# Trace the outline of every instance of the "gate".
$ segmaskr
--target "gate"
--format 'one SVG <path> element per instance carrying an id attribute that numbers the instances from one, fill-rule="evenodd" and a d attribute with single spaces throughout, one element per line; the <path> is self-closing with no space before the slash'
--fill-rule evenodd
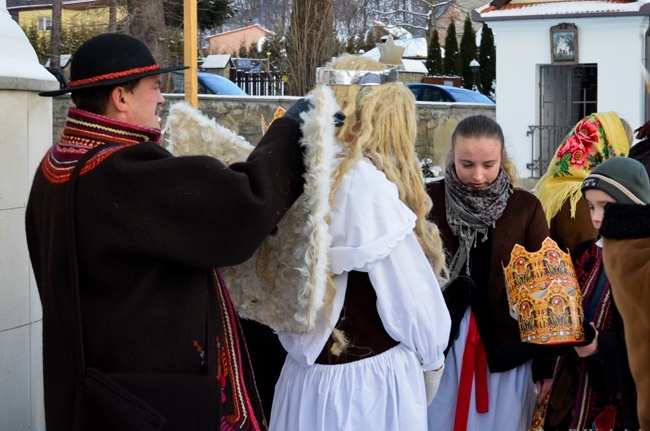
<path id="1" fill-rule="evenodd" d="M 530 125 L 527 135 L 531 137 L 531 162 L 526 165 L 531 172 L 531 178 L 539 178 L 546 172 L 548 165 L 565 136 L 579 120 L 588 115 L 597 111 L 597 65 L 592 64 L 584 65 L 560 66 L 540 66 L 540 115 L 538 124 Z"/>

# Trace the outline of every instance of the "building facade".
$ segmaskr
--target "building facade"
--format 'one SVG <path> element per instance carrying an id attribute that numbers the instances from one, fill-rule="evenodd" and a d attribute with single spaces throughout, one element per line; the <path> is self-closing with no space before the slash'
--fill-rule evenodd
<path id="1" fill-rule="evenodd" d="M 488 23 L 494 32 L 496 49 L 497 120 L 503 128 L 509 154 L 516 164 L 521 178 L 538 179 L 546 170 L 549 162 L 568 131 L 584 116 L 597 111 L 614 111 L 635 129 L 644 123 L 650 113 L 642 66 L 649 67 L 648 54 L 650 35 L 650 6 L 647 1 L 575 1 L 543 2 L 531 0 L 497 0 L 473 11 L 473 21 Z"/>
<path id="2" fill-rule="evenodd" d="M 39 63 L 35 52 L 24 33 L 8 13 L 5 0 L 0 0 L 0 108 L 0 208 L 0 430 L 23 431 L 44 430 L 43 384 L 42 371 L 42 315 L 40 302 L 30 265 L 25 234 L 24 218 L 26 205 L 33 175 L 45 152 L 51 144 L 52 104 L 51 99 L 38 96 L 38 91 L 58 89 L 58 81 Z"/>

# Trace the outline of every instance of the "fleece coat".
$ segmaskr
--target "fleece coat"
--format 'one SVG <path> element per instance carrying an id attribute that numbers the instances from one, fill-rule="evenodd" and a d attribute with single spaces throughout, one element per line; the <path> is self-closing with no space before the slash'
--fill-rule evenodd
<path id="1" fill-rule="evenodd" d="M 630 368 L 636 386 L 638 397 L 637 410 L 641 430 L 650 429 L 650 375 L 647 368 L 650 363 L 650 292 L 650 207 L 631 204 L 610 204 L 606 208 L 600 232 L 604 239 L 603 250 L 603 263 L 610 282 L 613 296 L 624 323 L 626 343 Z"/>

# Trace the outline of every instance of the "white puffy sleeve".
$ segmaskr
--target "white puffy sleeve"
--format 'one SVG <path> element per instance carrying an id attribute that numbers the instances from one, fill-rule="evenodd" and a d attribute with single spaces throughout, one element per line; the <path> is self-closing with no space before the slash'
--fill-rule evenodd
<path id="1" fill-rule="evenodd" d="M 378 311 L 387 332 L 391 337 L 415 351 L 423 366 L 424 371 L 435 370 L 444 364 L 444 353 L 449 337 L 451 321 L 439 284 L 420 246 L 414 233 L 410 233 L 404 240 L 400 241 L 385 258 L 377 262 L 369 271 L 369 276 L 377 295 L 377 303 Z"/>

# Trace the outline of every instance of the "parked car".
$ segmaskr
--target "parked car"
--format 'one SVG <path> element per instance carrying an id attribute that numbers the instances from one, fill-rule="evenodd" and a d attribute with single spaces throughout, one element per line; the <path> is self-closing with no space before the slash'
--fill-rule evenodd
<path id="1" fill-rule="evenodd" d="M 407 84 L 407 86 L 413 93 L 417 101 L 438 102 L 458 102 L 467 103 L 486 104 L 495 105 L 493 101 L 481 93 L 463 88 L 457 87 L 434 84 L 426 84 Z"/>
<path id="2" fill-rule="evenodd" d="M 247 94 L 232 81 L 222 76 L 206 72 L 198 72 L 198 94 L 206 94 L 229 95 L 246 96 Z M 174 89 L 172 93 L 184 93 L 184 71 L 172 72 L 172 77 Z"/>

